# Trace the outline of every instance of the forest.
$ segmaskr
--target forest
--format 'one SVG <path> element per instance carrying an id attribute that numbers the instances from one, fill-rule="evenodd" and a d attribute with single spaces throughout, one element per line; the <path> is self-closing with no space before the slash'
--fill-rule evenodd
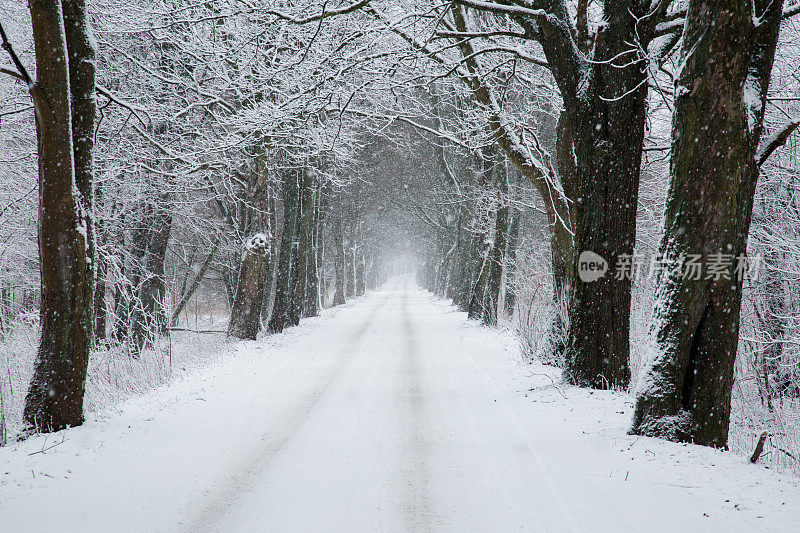
<path id="1" fill-rule="evenodd" d="M 624 397 L 625 436 L 712 447 L 796 479 L 800 469 L 800 0 L 0 0 L 0 446 L 17 447 L 26 440 L 80 426 L 97 414 L 201 369 L 237 342 L 293 342 L 292 330 L 317 326 L 330 313 L 345 313 L 407 278 L 436 301 L 445 300 L 488 335 L 513 334 L 522 364 L 547 368 L 554 388 Z M 416 340 L 413 311 L 384 333 L 397 347 Z M 430 530 L 416 522 L 400 530 Z"/>

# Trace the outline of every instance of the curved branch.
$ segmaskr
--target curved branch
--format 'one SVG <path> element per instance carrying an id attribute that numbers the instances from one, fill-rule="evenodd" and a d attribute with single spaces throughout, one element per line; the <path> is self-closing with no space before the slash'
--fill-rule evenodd
<path id="1" fill-rule="evenodd" d="M 10 56 L 12 61 L 18 72 L 16 72 L 6 69 L 2 69 L 2 72 L 13 76 L 25 81 L 28 86 L 32 88 L 33 84 L 32 79 L 13 48 L 8 39 L 1 22 L 0 25 L 0 40 L 1 38 L 0 46 L 7 51 Z"/>

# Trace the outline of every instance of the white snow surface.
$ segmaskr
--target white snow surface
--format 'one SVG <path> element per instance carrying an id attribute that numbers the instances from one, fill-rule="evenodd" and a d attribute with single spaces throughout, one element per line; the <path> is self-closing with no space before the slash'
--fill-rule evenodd
<path id="1" fill-rule="evenodd" d="M 118 414 L 90 418 L 84 426 L 0 448 L 0 532 L 255 531 L 286 532 L 471 531 L 615 531 L 794 531 L 800 521 L 800 484 L 728 452 L 626 435 L 632 398 L 624 393 L 595 392 L 559 385 L 557 369 L 523 363 L 512 333 L 478 326 L 444 302 L 415 287 L 410 278 L 395 278 L 384 288 L 280 334 L 257 341 L 229 344 L 230 353 L 209 367 L 126 403 Z"/>

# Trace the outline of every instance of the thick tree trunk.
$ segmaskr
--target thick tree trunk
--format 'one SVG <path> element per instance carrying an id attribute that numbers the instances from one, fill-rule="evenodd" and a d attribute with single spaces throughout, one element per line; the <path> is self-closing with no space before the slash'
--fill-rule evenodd
<path id="1" fill-rule="evenodd" d="M 481 231 L 470 236 L 471 243 L 470 254 L 465 263 L 464 295 L 463 299 L 469 319 L 480 319 L 482 315 L 482 309 L 483 297 L 488 277 L 488 255 L 490 250 L 487 242 L 485 233 Z"/>
<path id="2" fill-rule="evenodd" d="M 472 242 L 472 235 L 461 223 L 458 228 L 459 234 L 458 240 L 452 263 L 453 264 L 452 285 L 452 295 L 453 303 L 462 310 L 467 310 L 468 302 L 464 299 L 468 294 L 466 289 L 469 285 L 469 270 L 471 258 L 469 253 L 469 249 Z M 467 218 L 467 213 L 462 213 L 462 221 Z M 463 212 L 467 210 L 462 208 Z"/>
<path id="3" fill-rule="evenodd" d="M 293 310 L 290 323 L 297 326 L 301 317 L 305 315 L 305 307 L 307 303 L 308 279 L 314 259 L 313 241 L 314 231 L 315 199 L 314 174 L 312 169 L 307 168 L 302 171 L 302 180 L 300 194 L 300 211 L 298 225 L 299 237 L 294 285 L 293 304 Z"/>
<path id="4" fill-rule="evenodd" d="M 650 331 L 648 361 L 638 385 L 632 432 L 641 434 L 720 447 L 727 446 L 731 393 L 738 336 L 742 281 L 735 268 L 738 257 L 744 257 L 758 173 L 756 156 L 762 128 L 763 112 L 782 11 L 782 2 L 739 0 L 691 0 L 684 33 L 683 66 L 677 83 L 672 135 L 671 180 L 667 198 L 664 232 L 659 251 L 669 265 L 680 265 L 695 255 L 705 268 L 698 277 L 684 268 L 666 268 L 660 274 Z M 721 267 L 718 275 L 708 268 L 713 263 Z M 753 13 L 763 14 L 754 26 Z"/>
<path id="5" fill-rule="evenodd" d="M 323 266 L 327 258 L 325 243 L 322 231 L 322 224 L 319 220 L 318 225 L 317 243 L 315 246 L 315 275 L 316 289 L 313 295 L 316 299 L 313 305 L 315 316 L 323 309 L 326 303 L 328 284 L 324 272 Z M 308 309 L 312 309 L 311 304 Z M 312 296 L 308 295 L 307 298 Z"/>
<path id="6" fill-rule="evenodd" d="M 646 112 L 647 76 L 643 61 L 632 54 L 631 42 L 637 41 L 637 24 L 629 2 L 604 2 L 605 25 L 598 30 L 595 44 L 590 85 L 584 93 L 565 96 L 566 112 L 572 134 L 576 165 L 575 199 L 572 207 L 574 246 L 571 256 L 571 275 L 564 278 L 571 283 L 565 376 L 572 383 L 595 388 L 626 388 L 630 380 L 629 349 L 631 279 L 614 277 L 614 268 L 620 258 L 632 255 L 634 251 L 638 192 Z M 606 275 L 594 281 L 584 281 L 579 275 L 583 253 L 599 254 L 608 265 Z M 616 62 L 621 55 L 626 57 L 620 66 Z"/>
<path id="7" fill-rule="evenodd" d="M 41 337 L 34 374 L 26 398 L 24 412 L 25 421 L 40 431 L 53 431 L 82 424 L 84 390 L 91 335 L 91 312 L 85 308 L 92 306 L 86 257 L 87 244 L 80 217 L 78 199 L 73 195 L 75 176 L 67 47 L 61 2 L 57 0 L 30 2 L 38 79 L 31 89 L 36 115 L 39 168 L 39 242 L 41 281 Z"/>
<path id="8" fill-rule="evenodd" d="M 454 234 L 454 241 L 453 246 L 448 254 L 448 280 L 446 288 L 445 296 L 453 301 L 453 305 L 459 305 L 458 299 L 459 295 L 460 277 L 462 267 L 461 260 L 461 253 L 463 234 L 462 222 L 463 218 L 463 208 L 459 205 Z"/>
<path id="9" fill-rule="evenodd" d="M 267 278 L 268 262 L 267 258 L 268 240 L 266 234 L 256 234 L 248 239 L 242 256 L 236 292 L 227 334 L 234 338 L 255 340 L 259 331 L 262 302 L 267 291 Z"/>
<path id="10" fill-rule="evenodd" d="M 548 207 L 550 220 L 569 227 L 569 217 L 575 235 L 566 280 L 575 279 L 570 288 L 569 325 L 565 376 L 571 382 L 590 387 L 626 387 L 629 381 L 630 280 L 613 278 L 613 269 L 618 259 L 633 252 L 647 89 L 647 49 L 671 2 L 640 2 L 636 0 L 603 1 L 602 24 L 598 27 L 589 51 L 586 2 L 580 2 L 578 17 L 582 22 L 579 31 L 570 23 L 573 15 L 566 1 L 547 2 L 546 15 L 537 10 L 511 17 L 525 30 L 528 37 L 538 40 L 561 93 L 571 132 L 576 164 L 574 196 L 570 205 L 544 175 L 549 169 L 535 168 L 514 139 L 497 110 L 497 100 L 481 80 L 481 69 L 468 39 L 458 44 L 467 70 L 466 82 L 489 115 L 489 123 L 506 155 L 535 186 Z M 581 255 L 584 251 L 598 254 L 608 263 L 611 274 L 591 283 L 579 281 L 577 275 Z M 468 31 L 461 7 L 454 4 L 453 17 L 456 29 L 462 33 Z M 474 6 L 481 10 L 495 11 L 490 3 Z M 564 182 L 564 196 L 569 195 L 571 187 Z M 558 245 L 560 253 L 567 249 Z"/>
<path id="11" fill-rule="evenodd" d="M 284 327 L 291 322 L 291 309 L 293 296 L 292 287 L 292 279 L 293 263 L 295 255 L 294 245 L 297 229 L 297 223 L 299 207 L 299 187 L 298 176 L 293 172 L 289 172 L 286 177 L 284 188 L 284 222 L 276 278 L 275 297 L 271 314 L 268 324 L 269 332 L 276 333 L 283 331 Z"/>

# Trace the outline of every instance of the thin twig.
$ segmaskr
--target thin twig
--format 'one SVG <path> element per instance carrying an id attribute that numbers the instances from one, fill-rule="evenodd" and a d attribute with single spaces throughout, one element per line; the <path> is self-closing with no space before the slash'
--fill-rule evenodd
<path id="1" fill-rule="evenodd" d="M 36 454 L 43 453 L 56 447 L 64 443 L 66 438 L 62 436 L 62 440 L 59 442 L 48 447 L 42 449 L 38 451 L 30 453 L 27 455 L 31 456 Z"/>

